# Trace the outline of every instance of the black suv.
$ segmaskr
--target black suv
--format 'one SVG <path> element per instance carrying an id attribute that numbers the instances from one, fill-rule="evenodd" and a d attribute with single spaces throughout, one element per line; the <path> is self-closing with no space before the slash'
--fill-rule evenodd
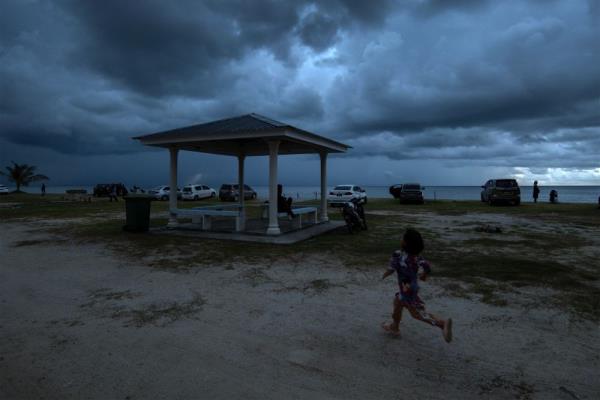
<path id="1" fill-rule="evenodd" d="M 239 188 L 238 184 L 223 184 L 219 191 L 219 199 L 222 201 L 234 201 L 238 200 L 239 192 Z M 244 200 L 252 199 L 256 199 L 257 193 L 250 187 L 248 185 L 244 185 Z"/>
<path id="2" fill-rule="evenodd" d="M 511 203 L 515 205 L 519 205 L 521 200 L 520 195 L 520 189 L 516 179 L 492 179 L 487 181 L 485 185 L 482 185 L 481 200 L 482 202 L 486 202 L 491 205 L 503 202 L 506 203 Z"/>
<path id="3" fill-rule="evenodd" d="M 424 204 L 424 199 L 421 185 L 417 183 L 409 183 L 405 184 L 402 184 L 390 186 L 389 191 L 395 199 L 399 199 L 401 203 L 406 202 L 412 202 L 420 204 Z"/>
<path id="4" fill-rule="evenodd" d="M 100 197 L 109 196 L 112 190 L 112 185 L 116 186 L 115 190 L 117 196 L 124 196 L 128 194 L 128 191 L 125 186 L 121 183 L 117 183 L 115 184 L 98 184 L 94 186 L 93 192 L 93 196 Z"/>

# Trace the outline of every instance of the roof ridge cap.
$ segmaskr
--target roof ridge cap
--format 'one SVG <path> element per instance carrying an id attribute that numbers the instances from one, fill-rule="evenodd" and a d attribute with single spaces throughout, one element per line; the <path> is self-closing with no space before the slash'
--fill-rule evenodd
<path id="1" fill-rule="evenodd" d="M 255 113 L 249 113 L 248 116 L 277 127 L 278 127 L 292 126 L 288 124 L 278 121 L 262 115 Z"/>

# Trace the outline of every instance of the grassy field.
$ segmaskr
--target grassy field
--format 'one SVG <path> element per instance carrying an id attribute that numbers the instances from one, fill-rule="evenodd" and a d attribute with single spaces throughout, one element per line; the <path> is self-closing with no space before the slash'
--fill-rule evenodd
<path id="1" fill-rule="evenodd" d="M 105 199 L 95 199 L 91 202 L 65 202 L 57 195 L 40 196 L 21 194 L 0 197 L 0 221 L 62 220 L 61 224 L 47 229 L 56 234 L 57 240 L 66 240 L 70 243 L 97 243 L 105 245 L 124 257 L 140 261 L 152 267 L 184 272 L 209 264 L 228 265 L 243 263 L 250 265 L 274 264 L 282 260 L 300 265 L 312 257 L 339 262 L 348 267 L 373 271 L 385 268 L 392 252 L 398 248 L 403 231 L 410 226 L 420 229 L 426 241 L 425 256 L 433 262 L 435 276 L 446 278 L 444 287 L 450 295 L 474 299 L 498 306 L 504 306 L 529 288 L 541 288 L 555 294 L 536 301 L 563 308 L 578 316 L 596 320 L 600 319 L 600 263 L 595 249 L 599 247 L 600 210 L 594 204 L 523 204 L 518 207 L 494 207 L 474 201 L 435 201 L 422 206 L 402 205 L 391 199 L 371 200 L 367 206 L 369 230 L 352 236 L 342 229 L 292 245 L 275 245 L 214 240 L 200 240 L 191 237 L 168 234 L 136 234 L 123 231 L 125 202 L 112 203 Z M 167 202 L 152 202 L 152 226 L 166 225 Z M 475 231 L 479 225 L 490 223 L 503 226 L 501 235 Z M 213 200 L 185 203 L 186 207 L 218 203 Z M 258 202 L 249 201 L 250 214 L 258 212 Z M 40 242 L 24 241 L 17 246 L 34 246 Z M 339 210 L 330 210 L 330 218 L 340 218 Z"/>
<path id="2" fill-rule="evenodd" d="M 371 199 L 365 208 L 380 210 L 394 210 L 403 209 L 415 214 L 434 213 L 441 215 L 460 215 L 470 213 L 507 213 L 511 215 L 536 218 L 547 220 L 568 218 L 570 222 L 596 226 L 600 225 L 600 211 L 596 204 L 582 204 L 568 203 L 560 204 L 538 203 L 522 203 L 519 207 L 503 206 L 492 206 L 476 201 L 451 201 L 445 200 L 431 201 L 421 206 L 409 205 L 402 205 L 393 199 Z M 92 198 L 92 202 L 65 201 L 62 195 L 52 194 L 42 196 L 25 193 L 0 196 L 0 219 L 7 220 L 18 218 L 70 218 L 93 217 L 96 213 L 117 212 L 123 212 L 125 201 L 109 202 L 107 198 Z M 220 204 L 219 200 L 208 199 L 197 201 L 187 201 L 183 203 L 186 207 Z M 153 212 L 166 211 L 168 207 L 168 202 L 155 201 L 152 206 Z M 248 206 L 258 205 L 261 201 L 247 201 Z M 319 205 L 318 201 L 307 201 L 302 204 Z"/>

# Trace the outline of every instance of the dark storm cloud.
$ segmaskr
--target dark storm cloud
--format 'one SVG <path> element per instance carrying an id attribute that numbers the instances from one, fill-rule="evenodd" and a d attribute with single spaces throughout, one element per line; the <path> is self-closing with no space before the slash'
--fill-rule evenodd
<path id="1" fill-rule="evenodd" d="M 566 120 L 573 115 L 574 108 L 586 102 L 596 102 L 600 95 L 600 69 L 594 67 L 600 63 L 600 55 L 596 49 L 598 30 L 581 29 L 577 34 L 568 32 L 563 21 L 554 18 L 536 19 L 526 18 L 500 30 L 491 31 L 491 38 L 485 43 L 474 43 L 479 47 L 471 50 L 479 56 L 459 54 L 446 54 L 447 47 L 452 45 L 443 39 L 444 32 L 440 32 L 435 38 L 421 37 L 421 44 L 432 49 L 426 60 L 419 63 L 426 68 L 419 70 L 411 61 L 398 57 L 382 58 L 382 63 L 367 64 L 364 69 L 340 81 L 341 90 L 356 94 L 347 107 L 355 110 L 357 102 L 364 102 L 369 114 L 356 119 L 349 115 L 347 128 L 360 134 L 365 131 L 381 131 L 412 132 L 440 126 L 455 127 L 489 125 L 542 117 L 555 119 L 562 116 Z M 399 54 L 412 51 L 408 37 L 399 46 Z M 469 27 L 463 34 L 476 33 Z"/>
<path id="2" fill-rule="evenodd" d="M 79 2 L 3 1 L 0 21 L 0 136 L 13 143 L 50 148 L 63 153 L 85 154 L 142 151 L 129 137 L 253 111 L 354 144 L 353 156 L 385 156 L 393 160 L 408 159 L 464 160 L 487 165 L 573 168 L 598 168 L 594 152 L 600 152 L 600 53 L 597 43 L 600 32 L 598 1 L 524 1 L 426 0 L 365 2 L 357 0 L 295 1 L 131 1 Z"/>
<path id="3" fill-rule="evenodd" d="M 541 168 L 594 169 L 599 167 L 598 155 L 600 151 L 600 129 L 590 128 L 583 131 L 563 130 L 539 137 L 537 141 L 531 141 L 515 145 L 515 136 L 509 132 L 495 131 L 487 132 L 479 128 L 468 128 L 449 131 L 437 129 L 427 131 L 425 135 L 411 135 L 401 136 L 387 133 L 352 139 L 348 142 L 356 148 L 360 148 L 359 154 L 364 157 L 384 155 L 394 160 L 447 160 L 451 166 L 457 161 L 466 161 L 473 166 L 489 167 L 490 165 L 507 167 L 524 166 L 540 170 Z"/>
<path id="4" fill-rule="evenodd" d="M 266 113 L 273 112 L 285 118 L 299 117 L 320 118 L 324 114 L 321 94 L 316 90 L 293 80 L 296 73 L 290 51 L 294 43 L 305 42 L 296 35 L 303 29 L 306 46 L 318 52 L 333 44 L 340 20 L 318 14 L 316 6 L 296 1 L 293 5 L 276 1 L 250 2 L 241 1 L 187 2 L 170 3 L 154 1 L 142 2 L 110 2 L 6 2 L 0 15 L 0 56 L 3 62 L 0 66 L 2 97 L 0 103 L 2 136 L 16 143 L 51 147 L 62 152 L 120 152 L 132 150 L 130 136 L 183 123 L 190 123 L 254 111 Z M 327 38 L 327 44 L 306 30 L 319 28 L 321 34 L 329 30 L 334 34 Z M 348 21 L 354 10 L 361 11 L 350 3 L 349 10 L 342 13 Z M 364 18 L 370 22 L 375 20 L 371 13 Z M 272 73 L 278 74 L 281 78 L 273 79 Z"/>
<path id="5" fill-rule="evenodd" d="M 304 44 L 318 51 L 324 50 L 330 47 L 335 41 L 337 33 L 337 27 L 332 18 L 317 12 L 313 12 L 305 17 L 299 30 L 299 34 Z"/>
<path id="6" fill-rule="evenodd" d="M 243 76 L 230 70 L 228 64 L 240 62 L 249 52 L 265 49 L 280 60 L 289 61 L 291 48 L 298 36 L 304 44 L 317 51 L 323 51 L 335 43 L 337 32 L 352 22 L 376 23 L 385 17 L 385 2 L 381 2 L 382 7 L 365 7 L 362 1 L 330 1 L 318 6 L 308 2 L 284 2 L 272 0 L 254 2 L 242 1 L 210 1 L 206 2 L 186 1 L 168 3 L 161 1 L 146 1 L 142 3 L 115 0 L 104 2 L 72 2 L 66 10 L 78 19 L 81 36 L 79 49 L 72 54 L 72 62 L 77 65 L 83 62 L 91 69 L 137 91 L 159 96 L 181 94 L 199 98 L 213 98 L 220 89 Z M 308 7 L 313 10 L 301 17 L 301 12 Z M 328 10 L 334 17 L 327 15 Z"/>
<path id="7" fill-rule="evenodd" d="M 409 3 L 409 7 L 411 8 L 415 15 L 423 17 L 431 17 L 446 12 L 468 12 L 477 10 L 486 6 L 487 0 L 425 0 L 423 1 L 416 1 Z"/>

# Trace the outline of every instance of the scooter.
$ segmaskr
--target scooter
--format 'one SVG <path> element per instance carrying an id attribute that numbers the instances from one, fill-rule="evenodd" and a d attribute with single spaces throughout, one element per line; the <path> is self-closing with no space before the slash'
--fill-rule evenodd
<path id="1" fill-rule="evenodd" d="M 342 210 L 342 215 L 346 223 L 349 233 L 353 233 L 356 231 L 367 230 L 367 226 L 365 216 L 363 205 L 361 203 L 359 199 L 353 199 L 352 201 L 344 203 Z"/>

